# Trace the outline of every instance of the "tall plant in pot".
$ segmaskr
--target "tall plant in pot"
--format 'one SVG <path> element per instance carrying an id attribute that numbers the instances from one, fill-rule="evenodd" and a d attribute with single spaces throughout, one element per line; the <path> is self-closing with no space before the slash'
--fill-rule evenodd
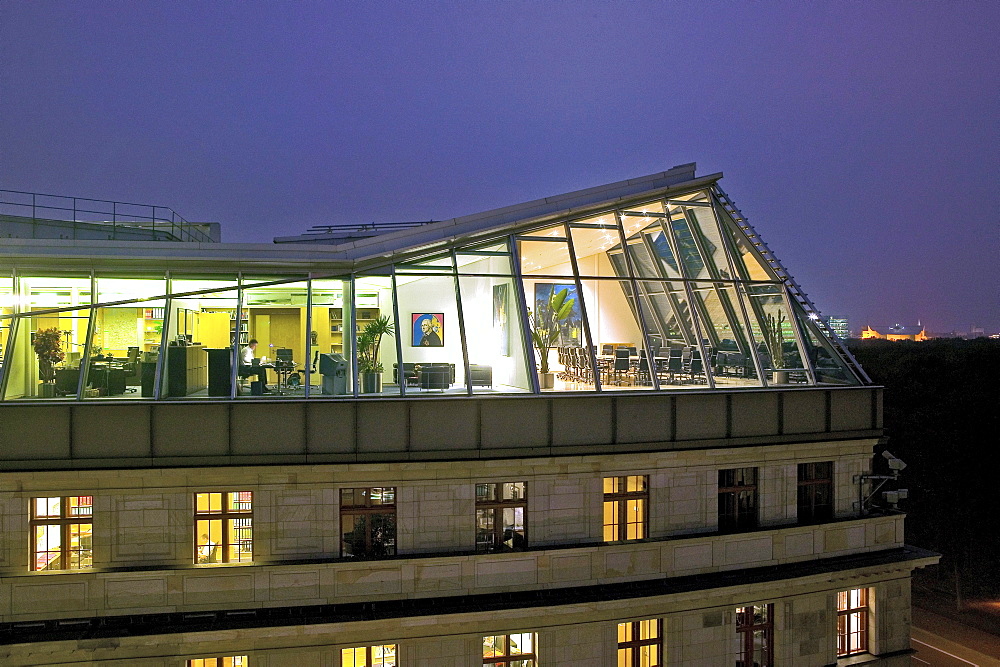
<path id="1" fill-rule="evenodd" d="M 362 393 L 379 393 L 381 389 L 381 378 L 384 368 L 379 359 L 380 346 L 383 336 L 394 336 L 394 326 L 388 316 L 382 316 L 367 323 L 357 337 L 358 365 Z"/>
<path id="2" fill-rule="evenodd" d="M 537 307 L 530 320 L 532 342 L 538 352 L 539 362 L 539 373 L 541 388 L 552 388 L 554 384 L 554 377 L 549 368 L 549 352 L 560 340 L 563 324 L 572 313 L 575 298 L 568 298 L 568 289 L 563 289 L 556 291 L 554 287 L 550 290 L 547 300 Z"/>
<path id="3" fill-rule="evenodd" d="M 762 335 L 771 359 L 771 366 L 773 370 L 772 381 L 777 384 L 783 384 L 788 382 L 788 372 L 784 370 L 776 370 L 784 367 L 783 342 L 783 328 L 785 321 L 784 313 L 779 312 L 777 317 L 770 313 L 766 314 L 762 324 Z"/>
<path id="4" fill-rule="evenodd" d="M 39 368 L 39 379 L 43 382 L 39 387 L 39 396 L 46 397 L 51 397 L 55 395 L 55 373 L 54 364 L 61 362 L 66 358 L 61 345 L 61 332 L 55 327 L 36 331 L 32 345 L 38 358 Z"/>

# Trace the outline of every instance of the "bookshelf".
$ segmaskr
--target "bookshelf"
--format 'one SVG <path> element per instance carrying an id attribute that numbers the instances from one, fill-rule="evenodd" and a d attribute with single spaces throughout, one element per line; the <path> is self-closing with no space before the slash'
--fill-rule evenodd
<path id="1" fill-rule="evenodd" d="M 343 353 L 343 335 L 346 327 L 350 327 L 349 313 L 346 322 L 344 318 L 343 308 L 329 308 L 329 319 L 330 347 L 332 353 Z M 358 332 L 364 328 L 368 322 L 375 320 L 380 316 L 380 310 L 375 307 L 359 307 L 356 311 L 356 328 Z"/>

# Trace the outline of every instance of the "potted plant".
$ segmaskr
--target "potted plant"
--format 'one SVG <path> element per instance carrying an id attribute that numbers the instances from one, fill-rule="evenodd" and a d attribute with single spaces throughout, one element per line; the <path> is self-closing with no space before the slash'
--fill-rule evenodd
<path id="1" fill-rule="evenodd" d="M 548 359 L 550 349 L 558 343 L 562 329 L 563 323 L 571 314 L 575 298 L 568 298 L 568 290 L 564 288 L 557 292 L 553 286 L 545 303 L 536 309 L 530 320 L 532 341 L 538 352 L 539 360 L 540 388 L 549 389 L 554 386 L 554 374 L 550 372 Z"/>
<path id="2" fill-rule="evenodd" d="M 784 365 L 783 358 L 783 335 L 782 330 L 785 320 L 784 313 L 779 312 L 777 318 L 770 313 L 766 314 L 762 324 L 762 334 L 771 360 L 772 374 L 772 382 L 776 384 L 788 384 L 788 370 L 779 370 Z"/>
<path id="3" fill-rule="evenodd" d="M 38 396 L 43 397 L 55 397 L 55 370 L 53 365 L 64 360 L 65 354 L 61 346 L 61 332 L 55 327 L 46 329 L 40 329 L 35 334 L 33 342 L 33 348 L 38 358 L 39 368 L 39 378 L 41 382 L 38 389 Z"/>
<path id="4" fill-rule="evenodd" d="M 382 316 L 367 323 L 357 337 L 358 367 L 362 393 L 381 393 L 381 378 L 384 368 L 378 357 L 382 338 L 387 335 L 391 337 L 394 333 L 394 326 L 388 316 Z"/>

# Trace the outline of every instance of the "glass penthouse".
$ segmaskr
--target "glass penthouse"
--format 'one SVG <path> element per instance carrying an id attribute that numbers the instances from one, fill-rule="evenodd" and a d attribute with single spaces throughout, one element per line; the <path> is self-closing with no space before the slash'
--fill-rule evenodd
<path id="1" fill-rule="evenodd" d="M 881 436 L 881 395 L 718 184 L 721 174 L 698 177 L 690 164 L 666 172 L 442 222 L 277 239 L 274 245 L 221 244 L 202 233 L 182 235 L 139 223 L 47 223 L 53 238 L 0 238 L 0 615 L 0 653 L 20 665 L 44 658 L 149 665 L 354 665 L 761 664 L 829 665 L 839 661 L 906 664 L 908 647 L 909 572 L 937 558 L 903 544 L 902 514 L 868 502 L 872 451 Z M 33 218 L 0 215 L 0 227 L 39 229 Z"/>

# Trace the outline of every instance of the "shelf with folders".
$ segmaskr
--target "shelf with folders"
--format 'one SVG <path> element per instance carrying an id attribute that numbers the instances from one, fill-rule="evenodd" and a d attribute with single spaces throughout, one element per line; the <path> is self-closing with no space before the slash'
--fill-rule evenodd
<path id="1" fill-rule="evenodd" d="M 248 329 L 249 323 L 249 312 L 243 309 L 237 328 L 236 312 L 234 309 L 230 315 L 230 345 L 236 340 L 237 329 L 239 332 L 239 345 L 247 345 L 249 342 L 249 333 Z"/>
<path id="2" fill-rule="evenodd" d="M 345 322 L 342 308 L 329 308 L 329 324 L 331 353 L 343 353 L 343 335 L 345 327 Z M 380 315 L 379 309 L 374 307 L 366 307 L 356 309 L 356 331 L 359 332 L 365 327 L 367 323 L 377 319 Z M 348 318 L 346 326 L 350 326 Z"/>
<path id="3" fill-rule="evenodd" d="M 164 316 L 164 308 L 143 308 L 141 322 L 143 351 L 150 351 L 160 345 Z"/>

